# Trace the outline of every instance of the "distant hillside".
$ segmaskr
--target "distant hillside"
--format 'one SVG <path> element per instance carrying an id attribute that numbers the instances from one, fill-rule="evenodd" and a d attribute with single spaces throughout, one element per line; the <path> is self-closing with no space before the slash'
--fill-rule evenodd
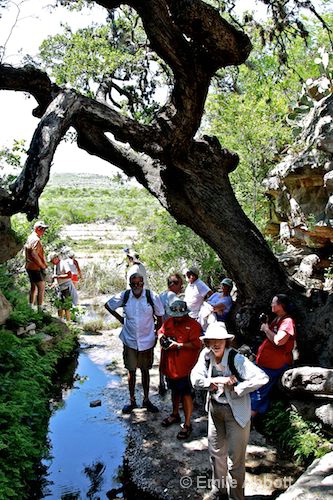
<path id="1" fill-rule="evenodd" d="M 126 184 L 128 182 L 126 178 L 119 175 L 112 175 L 108 176 L 104 175 L 83 173 L 78 174 L 70 173 L 65 173 L 61 174 L 57 173 L 52 175 L 48 183 L 48 187 L 72 187 L 81 188 L 85 187 L 100 188 L 115 188 L 118 184 L 118 186 Z"/>

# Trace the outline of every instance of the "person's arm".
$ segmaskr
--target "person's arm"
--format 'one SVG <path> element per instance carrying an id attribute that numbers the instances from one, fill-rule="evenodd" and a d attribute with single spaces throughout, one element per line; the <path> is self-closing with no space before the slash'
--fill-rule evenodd
<path id="1" fill-rule="evenodd" d="M 163 323 L 163 321 L 162 316 L 155 316 L 156 318 L 156 325 L 155 330 L 157 335 L 160 329 Z"/>
<path id="2" fill-rule="evenodd" d="M 290 333 L 280 328 L 276 334 L 271 330 L 270 329 L 268 324 L 264 323 L 263 325 L 262 323 L 260 330 L 264 332 L 265 333 L 267 338 L 273 343 L 278 346 L 281 346 L 287 343 L 288 339 L 289 339 Z"/>
<path id="3" fill-rule="evenodd" d="M 109 302 L 106 302 L 104 306 L 110 314 L 114 316 L 121 324 L 124 324 L 124 317 L 119 314 L 116 310 L 110 308 Z"/>
<path id="4" fill-rule="evenodd" d="M 116 310 L 122 306 L 124 298 L 124 292 L 121 292 L 115 296 L 111 297 L 104 305 L 104 306 L 109 313 L 113 316 L 122 324 L 124 324 L 124 317 L 117 312 Z"/>
<path id="5" fill-rule="evenodd" d="M 73 261 L 77 269 L 78 275 L 81 279 L 82 278 L 82 274 L 78 261 L 75 259 L 73 259 Z"/>

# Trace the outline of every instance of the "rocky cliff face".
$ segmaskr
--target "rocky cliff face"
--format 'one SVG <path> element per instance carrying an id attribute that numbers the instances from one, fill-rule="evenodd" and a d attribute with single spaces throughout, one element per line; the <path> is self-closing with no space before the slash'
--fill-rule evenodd
<path id="1" fill-rule="evenodd" d="M 281 259 L 289 270 L 290 274 L 296 279 L 307 286 L 318 288 L 332 289 L 332 280 L 327 277 L 327 271 L 332 265 L 331 259 L 333 251 L 333 96 L 331 93 L 325 97 L 317 95 L 318 100 L 302 121 L 302 132 L 289 149 L 286 158 L 272 170 L 269 176 L 264 182 L 271 205 L 271 218 L 267 230 L 272 235 L 278 238 L 287 245 L 287 252 L 281 255 Z"/>

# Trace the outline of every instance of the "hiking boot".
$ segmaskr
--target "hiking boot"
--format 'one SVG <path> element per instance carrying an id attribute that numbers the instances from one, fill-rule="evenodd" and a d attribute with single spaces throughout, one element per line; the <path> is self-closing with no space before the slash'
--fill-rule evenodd
<path id="1" fill-rule="evenodd" d="M 130 414 L 133 410 L 137 408 L 137 405 L 135 401 L 134 401 L 129 404 L 125 405 L 122 409 L 122 413 L 125 414 Z"/>

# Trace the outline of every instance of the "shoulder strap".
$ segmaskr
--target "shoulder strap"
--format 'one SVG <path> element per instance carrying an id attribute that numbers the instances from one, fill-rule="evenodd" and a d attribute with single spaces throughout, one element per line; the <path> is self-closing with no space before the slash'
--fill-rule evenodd
<path id="1" fill-rule="evenodd" d="M 153 310 L 154 315 L 155 313 L 153 299 L 152 300 L 151 291 L 148 289 L 146 289 L 146 297 L 148 304 L 150 304 Z"/>
<path id="2" fill-rule="evenodd" d="M 148 303 L 152 308 L 154 313 L 154 305 L 150 290 L 148 289 L 146 289 L 146 298 Z M 124 294 L 122 305 L 121 307 L 125 307 L 128 301 L 130 293 L 130 291 L 131 290 L 127 289 Z"/>
<path id="3" fill-rule="evenodd" d="M 228 365 L 231 372 L 240 382 L 244 381 L 244 380 L 240 375 L 235 365 L 234 361 L 235 357 L 238 352 L 235 349 L 231 348 L 228 355 Z"/>
<path id="4" fill-rule="evenodd" d="M 130 291 L 131 290 L 127 289 L 124 294 L 122 305 L 121 307 L 125 307 L 126 304 L 129 298 L 130 292 Z"/>

